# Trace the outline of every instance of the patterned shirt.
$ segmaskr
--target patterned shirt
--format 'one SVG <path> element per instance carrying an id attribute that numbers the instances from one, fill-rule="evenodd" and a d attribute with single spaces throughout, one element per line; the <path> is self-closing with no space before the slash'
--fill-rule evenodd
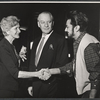
<path id="1" fill-rule="evenodd" d="M 91 83 L 91 87 L 92 89 L 95 88 L 95 89 L 98 88 L 100 77 L 100 57 L 98 56 L 100 56 L 99 52 L 100 48 L 100 44 L 92 43 L 91 43 L 85 48 L 84 53 L 84 57 L 86 64 L 87 70 L 90 74 L 89 78 Z M 69 76 L 72 76 L 74 72 L 73 71 L 73 60 L 75 63 L 76 58 L 76 54 L 79 44 L 81 40 L 85 34 L 86 33 L 82 33 L 78 38 L 73 44 L 74 50 L 74 60 L 73 58 L 72 62 L 69 63 L 62 67 L 60 67 L 60 70 L 62 74 L 66 73 L 69 69 L 71 73 L 70 72 Z"/>

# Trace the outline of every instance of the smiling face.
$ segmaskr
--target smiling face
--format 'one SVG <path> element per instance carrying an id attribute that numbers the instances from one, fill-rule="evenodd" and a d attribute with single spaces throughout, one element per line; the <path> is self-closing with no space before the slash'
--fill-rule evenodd
<path id="1" fill-rule="evenodd" d="M 38 27 L 41 29 L 42 33 L 47 34 L 49 34 L 51 32 L 53 25 L 53 21 L 52 16 L 48 13 L 43 13 L 39 15 L 38 20 Z"/>
<path id="2" fill-rule="evenodd" d="M 71 19 L 68 19 L 66 22 L 65 32 L 67 32 L 69 37 L 72 37 L 73 39 L 74 33 L 74 28 L 72 24 L 71 23 Z"/>
<path id="3" fill-rule="evenodd" d="M 20 25 L 18 23 L 17 25 L 12 27 L 7 33 L 9 36 L 15 39 L 19 38 L 19 33 L 21 32 L 20 29 Z"/>
<path id="4" fill-rule="evenodd" d="M 19 21 L 21 21 L 15 16 L 10 16 L 2 18 L 1 23 L 0 21 L 1 27 L 1 29 L 3 33 L 4 37 L 10 37 L 8 38 L 15 40 L 13 39 L 19 38 L 19 33 L 21 32 L 20 29 Z"/>

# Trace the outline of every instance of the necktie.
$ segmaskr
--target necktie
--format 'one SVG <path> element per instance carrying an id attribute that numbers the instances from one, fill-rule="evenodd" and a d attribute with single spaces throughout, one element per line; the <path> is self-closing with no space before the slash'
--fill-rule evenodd
<path id="1" fill-rule="evenodd" d="M 36 67 L 39 61 L 40 56 L 39 56 L 44 42 L 45 37 L 42 37 L 42 39 L 38 48 L 38 50 L 36 54 L 35 61 L 35 62 Z"/>

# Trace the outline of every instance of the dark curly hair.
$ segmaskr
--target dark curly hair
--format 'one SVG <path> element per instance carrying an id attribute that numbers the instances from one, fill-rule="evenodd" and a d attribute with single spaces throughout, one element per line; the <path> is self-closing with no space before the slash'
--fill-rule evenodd
<path id="1" fill-rule="evenodd" d="M 76 10 L 72 11 L 70 11 L 68 15 L 67 13 L 66 20 L 71 19 L 71 24 L 75 27 L 77 25 L 81 26 L 80 27 L 80 32 L 85 32 L 88 26 L 88 19 L 86 15 L 86 14 L 83 13 Z"/>

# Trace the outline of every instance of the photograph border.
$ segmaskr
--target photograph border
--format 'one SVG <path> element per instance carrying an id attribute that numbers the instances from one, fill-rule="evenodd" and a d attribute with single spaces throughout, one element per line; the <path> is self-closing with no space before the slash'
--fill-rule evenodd
<path id="1" fill-rule="evenodd" d="M 25 0 L 11 0 L 13 1 L 9 0 L 5 1 L 7 0 L 0 0 L 0 3 L 100 3 L 100 1 L 98 0 L 87 0 L 89 1 L 85 0 L 77 0 L 79 1 L 75 0 L 77 1 L 73 0 L 69 1 L 70 0 L 62 0 L 64 1 L 59 0 L 55 1 L 56 0 L 48 0 L 50 1 L 46 0 L 45 1 L 43 0 L 39 1 L 41 0 L 29 0 L 31 1 Z M 0 100 L 89 100 L 89 98 L 84 98 L 86 99 L 80 98 L 0 98 Z M 99 100 L 99 98 L 94 98 L 96 99 L 91 99 L 94 100 Z"/>

